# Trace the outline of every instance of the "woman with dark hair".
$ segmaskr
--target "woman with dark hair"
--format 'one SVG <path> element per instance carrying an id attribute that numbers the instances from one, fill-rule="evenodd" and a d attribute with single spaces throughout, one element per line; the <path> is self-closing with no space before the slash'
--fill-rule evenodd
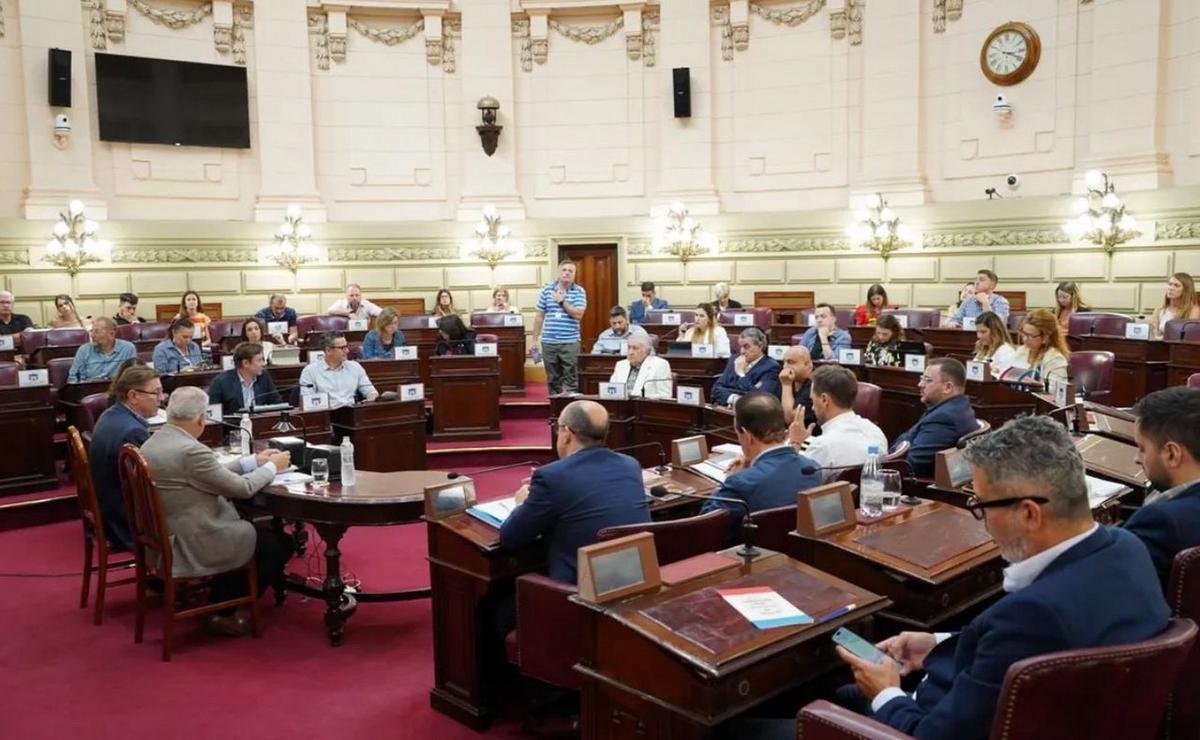
<path id="1" fill-rule="evenodd" d="M 264 362 L 269 364 L 271 359 L 272 352 L 275 345 L 273 341 L 266 335 L 264 326 L 260 319 L 254 318 L 245 319 L 241 327 L 240 338 L 242 342 L 250 342 L 262 345 Z"/>
<path id="2" fill-rule="evenodd" d="M 60 294 L 55 296 L 54 301 L 57 313 L 55 317 L 50 320 L 49 324 L 50 328 L 87 328 L 74 303 L 73 299 L 68 294 Z"/>
<path id="3" fill-rule="evenodd" d="M 458 355 L 474 355 L 474 349 L 476 332 L 464 324 L 460 316 L 456 314 L 439 318 L 437 324 L 439 339 L 435 348 L 435 356 Z"/>
<path id="4" fill-rule="evenodd" d="M 1011 336 L 1004 321 L 996 313 L 988 311 L 977 317 L 975 328 L 977 338 L 974 357 L 975 361 L 991 363 L 993 374 L 999 375 L 1011 366 L 1017 354 L 1017 349 L 1013 345 Z"/>
<path id="5" fill-rule="evenodd" d="M 188 318 L 198 330 L 194 335 L 193 339 L 199 341 L 202 346 L 206 347 L 211 344 L 209 333 L 210 318 L 202 312 L 202 299 L 196 291 L 189 290 L 181 296 L 180 311 L 175 315 L 174 319 Z"/>
<path id="6" fill-rule="evenodd" d="M 855 312 L 855 326 L 876 325 L 882 311 L 888 308 L 888 297 L 886 291 L 881 284 L 873 284 L 868 288 L 866 304 L 858 305 Z"/>
<path id="7" fill-rule="evenodd" d="M 442 289 L 437 292 L 435 299 L 435 305 L 433 313 L 434 317 L 441 317 L 454 315 L 458 315 L 458 309 L 454 306 L 451 292 L 447 289 Z"/>
<path id="8" fill-rule="evenodd" d="M 1057 285 L 1055 293 L 1056 301 L 1055 313 L 1060 327 L 1064 333 L 1068 330 L 1071 316 L 1078 312 L 1091 310 L 1082 298 L 1079 287 L 1074 281 L 1062 281 Z"/>
<path id="9" fill-rule="evenodd" d="M 904 329 L 894 315 L 889 314 L 879 316 L 876 325 L 876 330 L 865 351 L 863 359 L 866 364 L 885 366 L 901 366 L 903 358 L 899 350 L 899 343 L 903 341 L 905 337 Z"/>

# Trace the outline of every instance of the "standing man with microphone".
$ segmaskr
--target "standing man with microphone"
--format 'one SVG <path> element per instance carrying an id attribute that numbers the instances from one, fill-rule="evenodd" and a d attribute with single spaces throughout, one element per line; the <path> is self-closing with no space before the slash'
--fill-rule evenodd
<path id="1" fill-rule="evenodd" d="M 551 395 L 578 392 L 578 357 L 581 339 L 580 324 L 587 307 L 587 298 L 585 289 L 576 283 L 576 264 L 568 258 L 559 263 L 559 278 L 542 289 L 538 302 L 534 328 L 535 348 L 540 345 L 547 375 L 548 390 Z"/>
<path id="2" fill-rule="evenodd" d="M 610 379 L 609 383 L 621 383 L 625 385 L 628 397 L 639 396 L 654 399 L 669 399 L 673 396 L 670 363 L 664 358 L 653 355 L 649 338 L 645 335 L 633 335 L 627 341 L 628 355 L 618 362 Z"/>

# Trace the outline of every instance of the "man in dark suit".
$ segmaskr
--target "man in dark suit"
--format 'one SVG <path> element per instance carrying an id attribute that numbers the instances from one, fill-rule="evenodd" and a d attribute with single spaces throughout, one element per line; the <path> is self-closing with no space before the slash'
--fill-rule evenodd
<path id="1" fill-rule="evenodd" d="M 244 408 L 281 403 L 281 399 L 269 375 L 264 372 L 265 364 L 262 347 L 259 343 L 243 342 L 235 347 L 233 355 L 234 368 L 223 372 L 213 378 L 208 388 L 209 404 L 221 404 L 223 413 L 233 414 Z"/>
<path id="2" fill-rule="evenodd" d="M 140 447 L 150 435 L 146 419 L 157 415 L 162 395 L 162 385 L 157 373 L 151 366 L 135 365 L 124 370 L 117 379 L 115 385 L 115 402 L 101 414 L 93 430 L 89 453 L 89 462 L 104 522 L 105 536 L 114 547 L 127 550 L 132 547 L 132 539 L 119 477 L 118 462 L 119 451 L 124 444 L 130 443 Z"/>
<path id="3" fill-rule="evenodd" d="M 733 404 L 736 396 L 745 394 L 755 390 L 765 391 L 778 397 L 781 393 L 779 377 L 780 368 L 777 362 L 766 355 L 768 343 L 766 335 L 756 327 L 748 327 L 739 334 L 739 345 L 740 353 L 730 359 L 725 370 L 713 387 L 711 400 L 714 405 L 728 406 Z"/>
<path id="4" fill-rule="evenodd" d="M 549 577 L 575 584 L 578 548 L 597 542 L 596 534 L 605 527 L 650 522 L 640 466 L 632 457 L 615 453 L 604 446 L 609 417 L 603 406 L 591 401 L 575 401 L 565 407 L 558 417 L 556 447 L 560 459 L 535 470 L 528 485 L 516 493 L 517 506 L 500 530 L 500 545 L 509 550 L 520 550 L 529 547 L 540 537 L 546 538 Z"/>
<path id="5" fill-rule="evenodd" d="M 788 427 L 780 400 L 768 393 L 756 391 L 740 397 L 736 400 L 734 426 L 743 456 L 735 466 L 738 470 L 727 477 L 717 495 L 745 501 L 751 511 L 796 504 L 796 492 L 822 484 L 820 472 L 803 473 L 803 467 L 815 465 L 788 444 Z M 723 508 L 729 510 L 735 522 L 740 521 L 745 511 L 744 507 L 711 499 L 702 506 L 701 514 Z M 737 525 L 730 527 L 727 538 L 731 543 L 737 540 Z"/>
<path id="6" fill-rule="evenodd" d="M 892 449 L 905 440 L 912 445 L 906 457 L 915 476 L 928 478 L 933 476 L 935 457 L 938 451 L 954 447 L 961 436 L 978 429 L 976 418 L 968 397 L 964 396 L 966 379 L 965 367 L 959 360 L 947 357 L 930 360 L 918 383 L 922 402 L 928 407 L 916 423 L 894 441 Z"/>
<path id="7" fill-rule="evenodd" d="M 1126 522 L 1124 528 L 1139 537 L 1148 549 L 1163 586 L 1167 584 L 1173 559 L 1182 550 L 1200 545 L 1200 390 L 1179 386 L 1154 392 L 1141 399 L 1133 410 L 1136 415 L 1134 434 L 1138 449 L 1136 458 L 1156 490 Z"/>

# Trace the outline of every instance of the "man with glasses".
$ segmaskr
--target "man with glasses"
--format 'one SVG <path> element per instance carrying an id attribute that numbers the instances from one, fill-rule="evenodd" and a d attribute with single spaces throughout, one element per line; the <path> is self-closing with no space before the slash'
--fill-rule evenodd
<path id="1" fill-rule="evenodd" d="M 1082 459 L 1064 427 L 1046 416 L 1021 416 L 969 446 L 963 453 L 973 469 L 975 496 L 968 507 L 984 523 L 1009 565 L 1004 572 L 1005 595 L 956 635 L 904 632 L 878 644 L 892 659 L 877 664 L 859 658 L 839 647 L 836 652 L 852 669 L 858 691 L 846 686 L 838 697 L 900 732 L 923 738 L 986 738 L 991 728 L 1002 683 L 1011 664 L 1026 658 L 1058 651 L 1140 642 L 1163 632 L 1170 616 L 1145 546 L 1124 530 L 1100 527 L 1092 520 Z M 923 669 L 925 676 L 911 695 L 900 688 L 901 676 Z"/>
<path id="2" fill-rule="evenodd" d="M 94 319 L 91 331 L 92 342 L 80 346 L 75 355 L 68 374 L 68 382 L 77 382 L 94 379 L 114 377 L 122 363 L 137 356 L 136 348 L 131 342 L 116 337 L 116 326 L 112 319 L 102 316 Z"/>
<path id="3" fill-rule="evenodd" d="M 124 444 L 130 443 L 140 447 L 150 435 L 147 420 L 158 414 L 162 393 L 162 383 L 156 371 L 151 366 L 135 365 L 124 370 L 116 380 L 114 404 L 102 413 L 95 425 L 89 451 L 89 460 L 96 492 L 104 521 L 104 535 L 114 548 L 129 551 L 132 541 L 123 498 L 118 468 L 119 451 Z"/>
<path id="4" fill-rule="evenodd" d="M 316 362 L 311 362 L 301 371 L 300 384 L 301 393 L 305 395 L 324 393 L 328 394 L 331 408 L 355 404 L 357 394 L 368 402 L 376 400 L 379 395 L 360 363 L 348 359 L 349 343 L 342 332 L 330 332 L 323 336 L 323 358 Z"/>
<path id="5" fill-rule="evenodd" d="M 906 458 L 915 476 L 931 478 L 934 472 L 934 460 L 938 451 L 954 447 L 959 438 L 979 428 L 969 399 L 965 394 L 966 371 L 964 365 L 955 358 L 938 358 L 929 361 L 918 383 L 921 401 L 928 407 L 915 424 L 894 441 L 893 448 L 906 440 L 912 444 Z"/>

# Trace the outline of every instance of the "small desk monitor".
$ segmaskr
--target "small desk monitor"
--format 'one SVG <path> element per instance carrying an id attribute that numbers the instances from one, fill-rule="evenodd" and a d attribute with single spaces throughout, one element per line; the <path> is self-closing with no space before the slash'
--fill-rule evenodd
<path id="1" fill-rule="evenodd" d="M 935 483 L 939 488 L 954 489 L 961 488 L 971 481 L 973 474 L 970 464 L 966 460 L 960 449 L 951 448 L 937 452 L 935 459 Z"/>
<path id="2" fill-rule="evenodd" d="M 703 434 L 676 439 L 672 441 L 672 464 L 676 467 L 686 467 L 703 461 L 708 458 L 709 451 L 706 438 Z"/>
<path id="3" fill-rule="evenodd" d="M 469 478 L 461 477 L 449 482 L 426 487 L 424 491 L 425 499 L 425 515 L 427 519 L 438 520 L 462 512 L 476 503 L 476 495 L 473 481 Z"/>
<path id="4" fill-rule="evenodd" d="M 844 481 L 826 484 L 802 491 L 797 494 L 797 533 L 808 536 L 820 536 L 856 526 L 857 522 L 850 484 Z"/>
<path id="5" fill-rule="evenodd" d="M 579 596 L 583 599 L 596 603 L 604 603 L 659 589 L 661 580 L 653 536 L 650 532 L 643 532 L 580 548 L 577 554 L 577 564 Z"/>

